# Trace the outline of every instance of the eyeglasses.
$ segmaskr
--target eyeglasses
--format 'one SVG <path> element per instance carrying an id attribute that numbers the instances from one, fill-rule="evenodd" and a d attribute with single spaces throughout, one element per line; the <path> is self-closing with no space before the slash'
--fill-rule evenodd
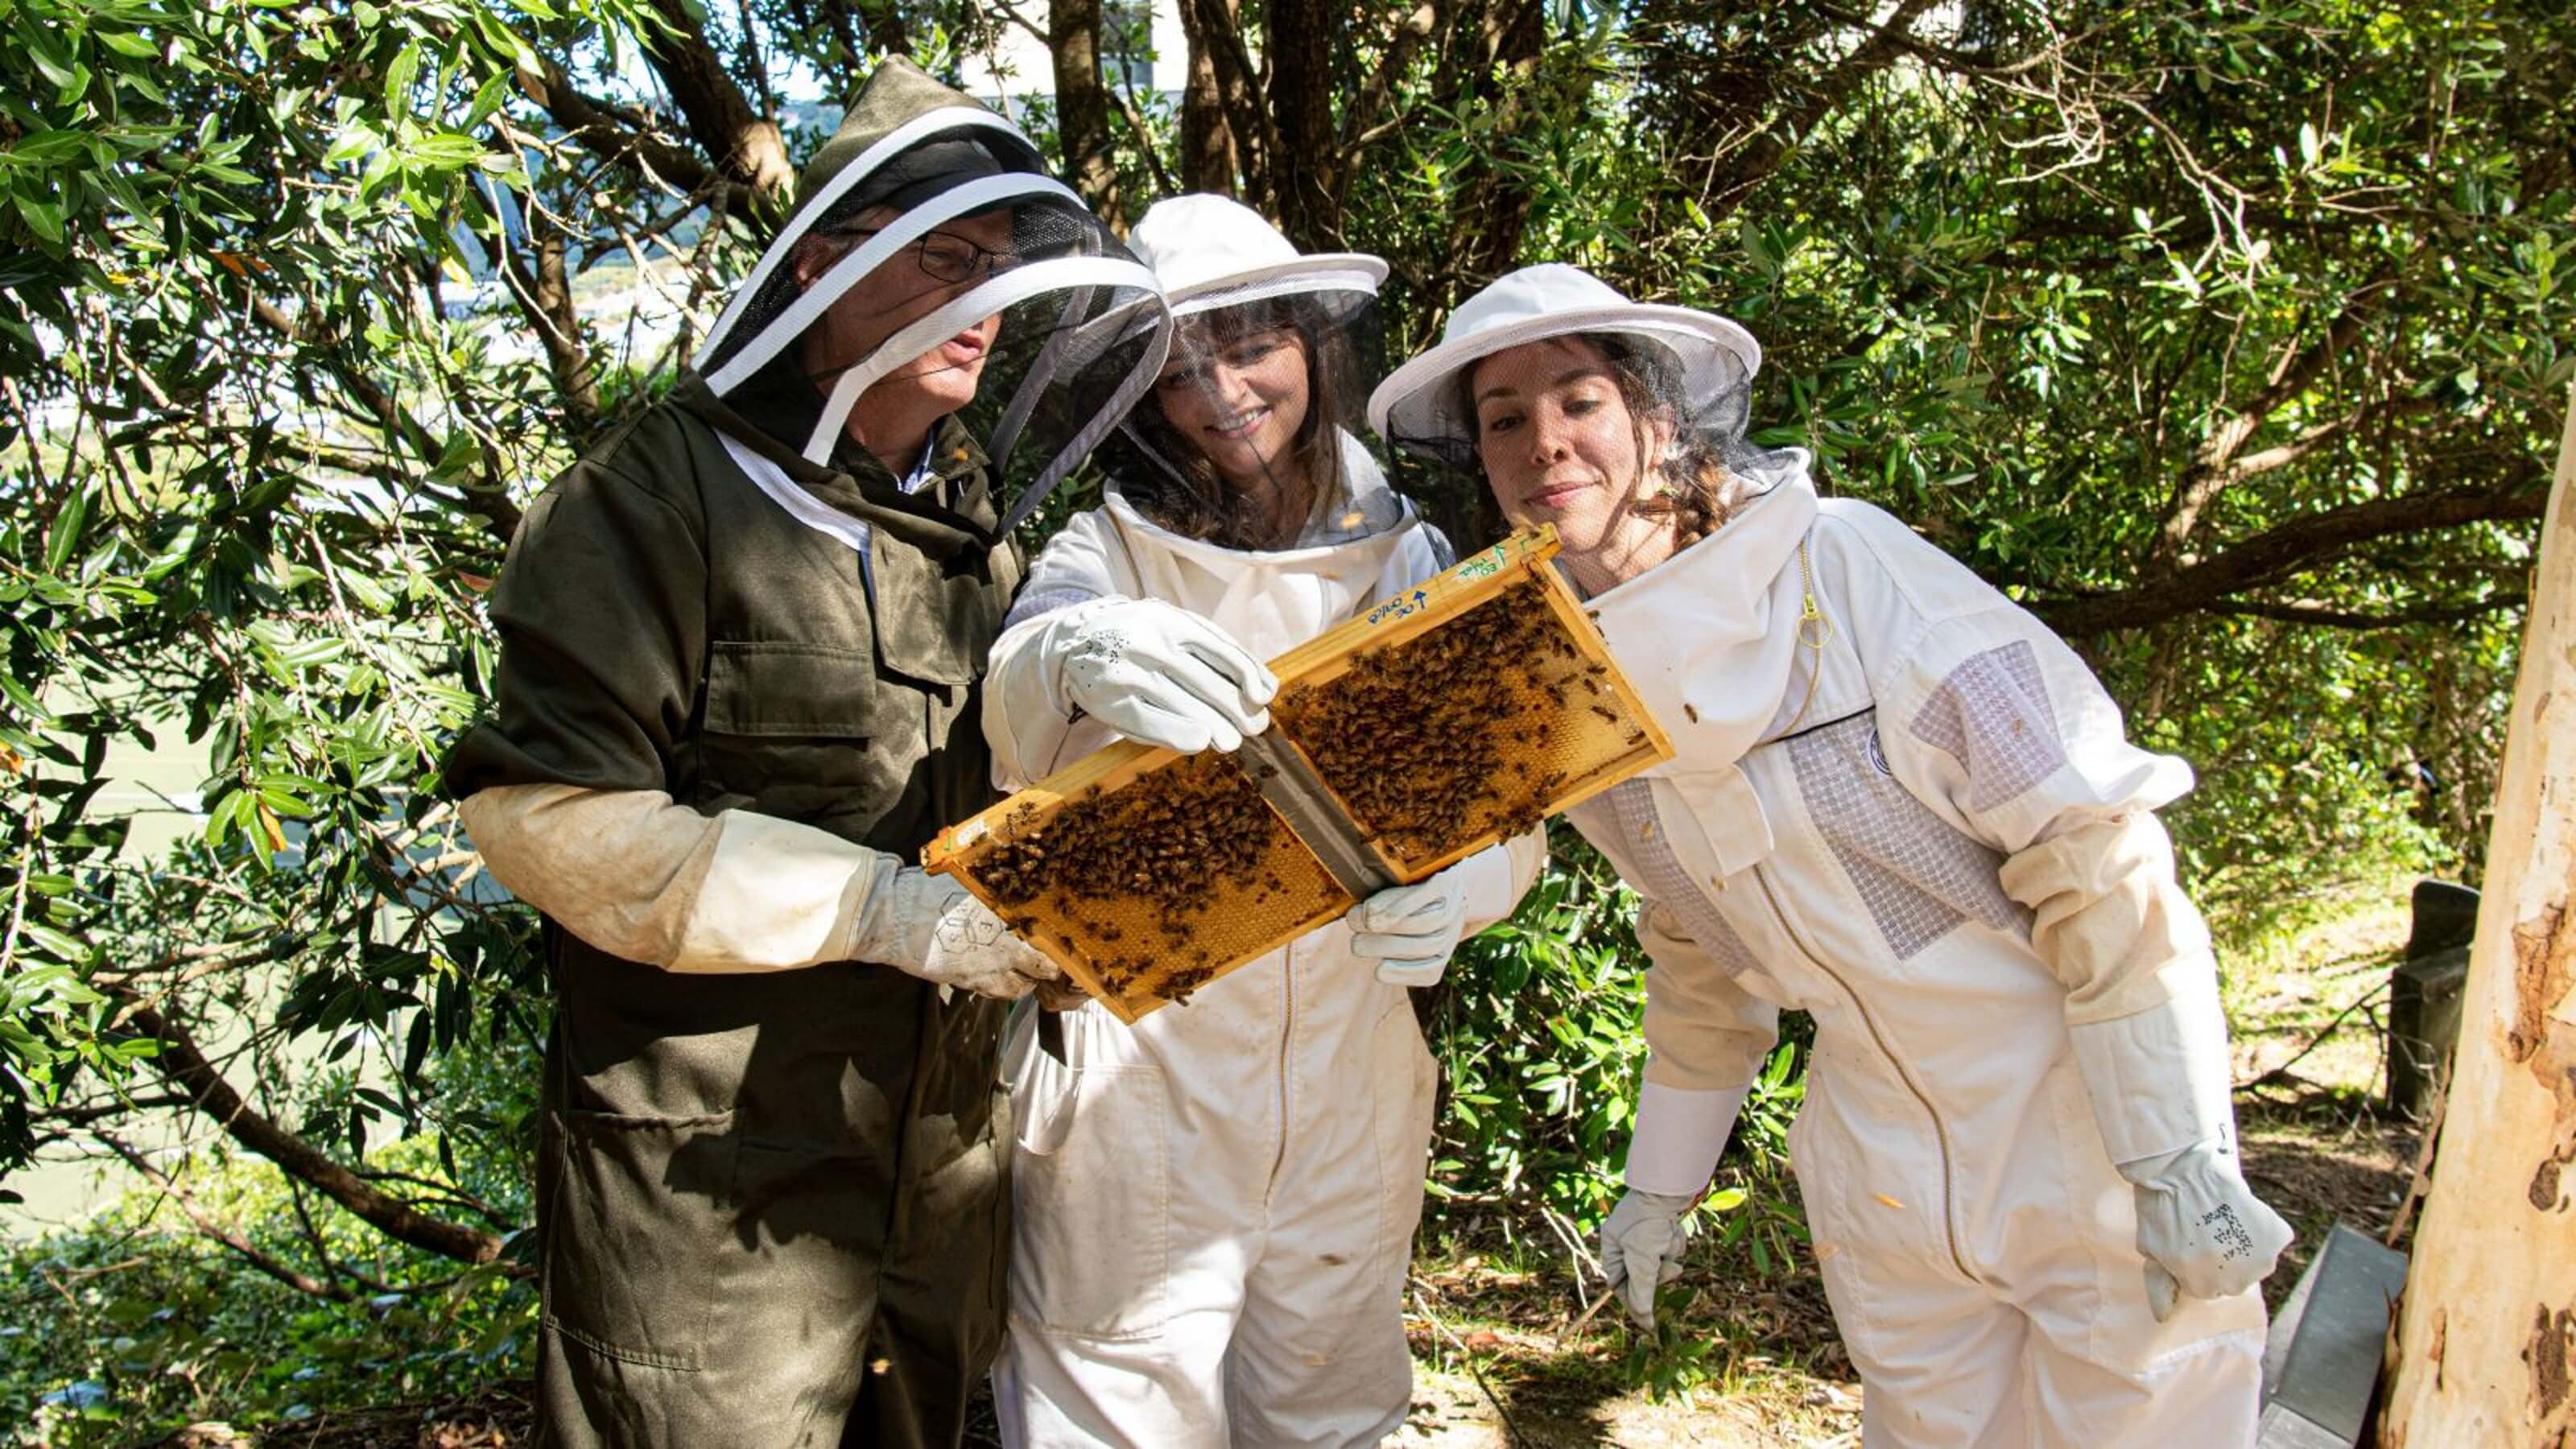
<path id="1" fill-rule="evenodd" d="M 935 280 L 948 283 L 964 283 L 982 280 L 1020 265 L 1022 258 L 1012 253 L 992 250 L 951 232 L 931 231 L 906 248 L 914 254 L 919 270 Z M 880 227 L 829 232 L 833 238 L 856 244 L 886 229 Z"/>

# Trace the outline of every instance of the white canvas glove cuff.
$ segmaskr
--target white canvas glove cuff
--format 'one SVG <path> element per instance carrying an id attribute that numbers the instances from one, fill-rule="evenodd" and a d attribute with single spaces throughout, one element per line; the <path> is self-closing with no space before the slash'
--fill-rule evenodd
<path id="1" fill-rule="evenodd" d="M 1279 688 L 1275 677 L 1218 626 L 1185 610 L 1160 601 L 1111 598 L 1076 606 L 1051 640 L 1060 651 L 1058 673 L 1065 710 L 1080 709 L 1129 739 L 1190 754 L 1210 747 L 1229 752 L 1268 726 L 1267 706 Z"/>
<path id="2" fill-rule="evenodd" d="M 1653 1327 L 1656 1289 L 1680 1277 L 1687 1246 L 1686 1216 L 1696 1202 L 1696 1194 L 1661 1194 L 1632 1189 L 1622 1196 L 1600 1229 L 1600 1258 L 1607 1289 L 1618 1294 L 1631 1319 L 1641 1327 Z"/>
<path id="3" fill-rule="evenodd" d="M 2070 1044 L 2111 1161 L 2117 1165 L 2164 1156 L 2201 1143 L 2218 1143 L 2232 1156 L 2234 1143 L 2226 1027 L 2213 976 L 2203 975 L 2157 1006 L 2122 1018 L 2069 1026 Z"/>
<path id="4" fill-rule="evenodd" d="M 1687 1090 L 1649 1081 L 1643 1085 L 1625 1167 L 1625 1180 L 1631 1189 L 1655 1195 L 1695 1196 L 1707 1186 L 1751 1087 L 1718 1090 Z"/>

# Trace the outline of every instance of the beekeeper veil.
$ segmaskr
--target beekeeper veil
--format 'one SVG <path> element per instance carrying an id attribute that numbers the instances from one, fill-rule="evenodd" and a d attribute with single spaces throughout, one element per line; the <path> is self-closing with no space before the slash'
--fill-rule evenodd
<path id="1" fill-rule="evenodd" d="M 1156 203 L 1133 228 L 1128 245 L 1151 268 L 1171 307 L 1171 342 L 1154 382 L 1105 451 L 1116 490 L 1145 516 L 1176 533 L 1237 549 L 1271 551 L 1352 541 L 1394 528 L 1410 517 L 1359 433 L 1367 393 L 1383 369 L 1377 290 L 1387 268 L 1376 256 L 1302 253 L 1258 213 L 1228 197 L 1189 194 Z"/>
<path id="2" fill-rule="evenodd" d="M 1165 345 L 1167 313 L 1151 272 L 1130 255 L 1072 191 L 1046 175 L 1036 148 L 1010 122 L 897 57 L 881 62 L 834 135 L 800 176 L 797 207 L 706 338 L 693 364 L 720 398 L 776 366 L 792 365 L 812 380 L 823 401 L 807 437 L 781 439 L 818 465 L 828 463 L 862 397 L 881 382 L 946 375 L 955 413 L 987 451 L 999 491 L 1013 500 L 1001 523 L 1007 529 L 1029 514 L 1152 384 Z M 1119 318 L 1120 367 L 1101 364 L 1102 321 Z"/>
<path id="3" fill-rule="evenodd" d="M 1440 343 L 1395 369 L 1369 400 L 1369 421 L 1389 445 L 1475 477 L 1481 476 L 1479 415 L 1474 389 L 1477 366 L 1487 358 L 1528 343 L 1554 341 L 1607 365 L 1632 419 L 1655 440 L 1638 455 L 1654 476 L 1641 482 L 1650 499 L 1640 510 L 1679 514 L 1689 534 L 1721 523 L 1727 509 L 1805 472 L 1804 450 L 1765 448 L 1748 435 L 1751 383 L 1761 364 L 1760 346 L 1746 330 L 1727 318 L 1695 309 L 1635 302 L 1578 267 L 1545 263 L 1512 271 L 1465 301 L 1450 316 Z"/>

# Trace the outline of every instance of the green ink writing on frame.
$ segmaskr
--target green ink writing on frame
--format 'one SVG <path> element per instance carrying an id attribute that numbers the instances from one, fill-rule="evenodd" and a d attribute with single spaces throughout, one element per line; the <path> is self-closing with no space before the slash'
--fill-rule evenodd
<path id="1" fill-rule="evenodd" d="M 1510 539 L 1494 546 L 1479 557 L 1458 565 L 1457 576 L 1462 580 L 1486 577 L 1499 571 L 1503 565 Z"/>

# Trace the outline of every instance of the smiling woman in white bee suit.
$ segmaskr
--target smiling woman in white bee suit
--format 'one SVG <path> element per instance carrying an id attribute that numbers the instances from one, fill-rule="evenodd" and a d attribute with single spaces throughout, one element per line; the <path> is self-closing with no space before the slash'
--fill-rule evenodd
<path id="1" fill-rule="evenodd" d="M 1702 312 L 1635 304 L 1577 268 L 1539 265 L 1505 276 L 1456 311 L 1441 344 L 1398 370 L 1371 400 L 1371 421 L 1396 444 L 1481 472 L 1506 517 L 1559 528 L 1565 568 L 1677 750 L 1676 758 L 1578 808 L 1571 818 L 1642 897 L 1636 935 L 1651 957 L 1645 1024 L 1650 1053 L 1621 1199 L 1602 1229 L 1603 1266 L 1635 1317 L 1650 1323 L 1656 1286 L 1679 1274 L 1686 1216 L 1705 1188 L 1786 1006 L 1813 1014 L 1816 1051 L 1790 1146 L 1835 1318 L 1866 1387 L 1865 1441 L 1874 1445 L 2247 1444 L 2255 1422 L 2265 1314 L 2255 1288 L 2291 1235 L 2239 1174 L 2214 957 L 2154 811 L 2190 788 L 2189 767 L 2126 742 L 2117 710 L 2082 663 L 2043 625 L 1880 509 L 1817 498 L 1801 451 L 1751 447 L 1743 423 L 1759 348 L 1736 324 Z"/>
<path id="2" fill-rule="evenodd" d="M 1017 1056 L 1018 1147 L 1008 1347 L 995 1374 L 1005 1439 L 1015 1445 L 1371 1444 L 1399 1424 L 1410 1401 L 1410 1363 L 1399 1310 L 1431 1135 L 1435 1075 L 1404 988 L 1437 982 L 1458 940 L 1509 913 L 1544 852 L 1533 835 L 1481 853 L 1416 886 L 1382 892 L 1333 923 L 1128 1028 L 1094 1005 L 1064 1016 L 1062 1059 L 1024 1048 Z M 1129 239 L 1163 284 L 1175 317 L 1172 351 L 1148 400 L 1127 419 L 1101 507 L 1073 518 L 1044 550 L 993 654 L 984 715 L 999 784 L 1013 786 L 1048 773 L 1118 735 L 1187 751 L 1234 748 L 1264 727 L 1276 682 L 1259 663 L 1439 571 L 1448 551 L 1350 431 L 1370 382 L 1376 286 L 1386 268 L 1368 255 L 1303 255 L 1256 213 L 1221 196 L 1183 196 L 1149 209 Z"/>

